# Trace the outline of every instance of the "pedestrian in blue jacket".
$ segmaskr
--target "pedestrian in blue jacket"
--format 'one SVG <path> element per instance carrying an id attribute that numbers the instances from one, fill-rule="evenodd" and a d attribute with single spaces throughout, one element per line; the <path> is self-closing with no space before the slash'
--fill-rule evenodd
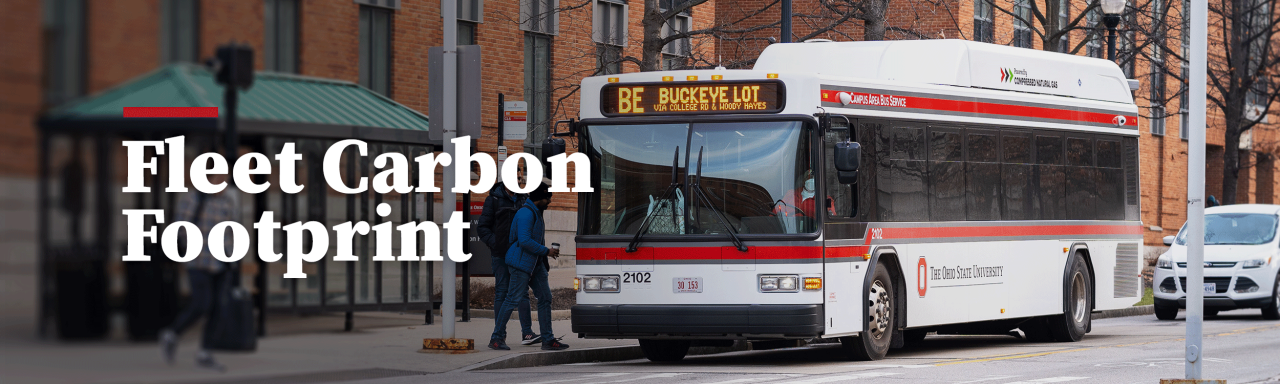
<path id="1" fill-rule="evenodd" d="M 537 301 L 538 318 L 542 339 L 542 350 L 562 350 L 569 347 L 554 338 L 552 329 L 551 308 L 552 299 L 548 278 L 549 265 L 547 258 L 558 258 L 559 249 L 551 249 L 545 246 L 545 222 L 542 216 L 549 205 L 552 197 L 546 184 L 541 184 L 531 193 L 513 219 L 510 236 L 512 244 L 508 250 L 505 259 L 508 270 L 508 292 L 499 310 L 495 315 L 495 328 L 488 347 L 497 350 L 510 350 L 505 342 L 506 326 L 514 309 L 518 303 L 518 297 L 531 288 Z"/>

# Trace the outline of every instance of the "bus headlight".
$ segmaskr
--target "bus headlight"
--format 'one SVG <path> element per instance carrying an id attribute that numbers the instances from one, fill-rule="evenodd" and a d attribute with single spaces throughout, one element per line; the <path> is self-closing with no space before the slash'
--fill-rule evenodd
<path id="1" fill-rule="evenodd" d="M 799 283 L 799 279 L 797 275 L 761 275 L 759 278 L 759 290 L 762 292 L 798 292 Z"/>
<path id="2" fill-rule="evenodd" d="M 1173 269 L 1173 264 L 1170 257 L 1166 254 L 1167 255 L 1161 255 L 1158 259 L 1156 264 L 1157 268 L 1166 269 Z"/>
<path id="3" fill-rule="evenodd" d="M 619 277 L 616 275 L 608 275 L 604 276 L 585 276 L 582 281 L 583 291 L 586 292 L 619 292 Z"/>
<path id="4" fill-rule="evenodd" d="M 1266 265 L 1267 261 L 1263 259 L 1254 259 L 1252 260 L 1247 260 L 1242 263 L 1242 268 L 1247 269 L 1259 268 Z"/>

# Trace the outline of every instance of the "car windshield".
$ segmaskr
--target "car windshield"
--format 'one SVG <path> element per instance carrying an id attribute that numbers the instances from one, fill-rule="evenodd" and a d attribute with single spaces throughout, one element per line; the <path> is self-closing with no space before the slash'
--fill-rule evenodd
<path id="1" fill-rule="evenodd" d="M 588 197 L 584 234 L 612 235 L 633 234 L 639 231 L 645 218 L 652 216 L 646 233 L 655 235 L 722 234 L 732 231 L 739 234 L 780 234 L 811 233 L 816 231 L 812 186 L 812 156 L 808 127 L 797 121 L 698 123 L 619 125 L 595 125 L 588 128 L 588 154 L 599 185 Z M 663 195 L 671 183 L 673 157 L 676 161 L 680 187 L 664 199 Z M 691 185 L 692 177 L 697 174 L 699 150 L 702 154 L 701 196 Z"/>
<path id="2" fill-rule="evenodd" d="M 1205 215 L 1205 245 L 1252 245 L 1269 243 L 1274 239 L 1277 229 L 1277 216 L 1269 214 L 1245 213 L 1221 213 Z M 1185 223 L 1176 240 L 1177 245 L 1185 245 L 1187 234 L 1187 227 Z"/>

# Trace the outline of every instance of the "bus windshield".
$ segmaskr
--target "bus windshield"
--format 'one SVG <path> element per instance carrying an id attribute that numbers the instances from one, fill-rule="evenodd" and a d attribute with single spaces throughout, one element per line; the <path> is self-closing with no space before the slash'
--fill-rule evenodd
<path id="1" fill-rule="evenodd" d="M 587 128 L 588 152 L 600 185 L 588 198 L 584 235 L 612 235 L 635 234 L 648 216 L 651 222 L 644 232 L 651 235 L 718 234 L 786 234 L 811 233 L 816 230 L 812 156 L 808 128 L 799 121 L 774 121 L 770 122 L 696 123 L 618 125 L 594 125 Z M 679 188 L 664 199 L 663 195 L 670 185 L 673 158 L 677 167 Z M 701 196 L 691 183 L 698 170 L 700 150 L 702 177 L 700 182 Z"/>
<path id="2" fill-rule="evenodd" d="M 1277 229 L 1277 216 L 1269 214 L 1242 213 L 1205 214 L 1204 245 L 1253 245 L 1270 243 L 1274 239 Z M 1187 234 L 1187 227 L 1185 223 L 1176 240 L 1177 245 L 1185 245 Z"/>

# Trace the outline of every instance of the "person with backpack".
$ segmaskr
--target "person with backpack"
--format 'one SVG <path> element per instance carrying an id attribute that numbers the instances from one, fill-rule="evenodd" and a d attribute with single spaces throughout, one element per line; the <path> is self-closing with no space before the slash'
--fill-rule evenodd
<path id="1" fill-rule="evenodd" d="M 532 191 L 516 213 L 511 225 L 511 231 L 508 235 L 511 245 L 506 253 L 505 261 L 509 271 L 509 288 L 505 299 L 495 317 L 495 328 L 488 347 L 497 350 L 510 350 L 505 341 L 505 332 L 506 324 L 518 301 L 518 297 L 532 287 L 537 303 L 543 350 L 562 350 L 570 347 L 555 339 L 552 328 L 551 307 L 552 297 L 548 279 L 549 263 L 547 257 L 559 258 L 559 247 L 547 248 L 545 240 L 545 222 L 542 214 L 550 205 L 552 194 L 544 182 Z"/>
<path id="2" fill-rule="evenodd" d="M 207 242 L 198 256 L 192 261 L 185 263 L 190 291 L 190 301 L 186 308 L 179 314 L 171 326 L 161 331 L 160 340 L 163 354 L 168 364 L 173 365 L 178 339 L 184 330 L 203 317 L 207 317 L 212 311 L 218 294 L 229 289 L 235 280 L 233 265 L 219 261 L 212 256 Z M 231 186 L 216 194 L 197 192 L 184 194 L 177 203 L 177 210 L 174 221 L 189 221 L 199 227 L 201 233 L 209 233 L 214 225 L 224 221 L 238 221 L 240 217 L 239 196 Z M 221 371 L 225 370 L 224 366 L 217 362 L 209 351 L 208 338 L 204 337 L 195 361 L 199 367 Z M 225 174 L 212 174 L 208 176 L 210 184 L 225 183 L 229 177 Z M 225 236 L 224 250 L 233 249 L 233 236 Z M 207 337 L 215 325 L 212 319 L 206 319 L 205 331 Z"/>
<path id="3" fill-rule="evenodd" d="M 477 222 L 479 236 L 491 252 L 492 260 L 491 264 L 495 280 L 494 311 L 499 310 L 506 297 L 509 284 L 508 269 L 504 260 L 510 244 L 508 235 L 516 212 L 523 204 L 526 197 L 510 190 L 505 183 L 499 183 L 490 192 L 484 203 L 483 211 Z M 541 341 L 540 335 L 533 333 L 528 295 L 521 291 L 518 299 L 517 308 L 522 334 L 522 345 L 530 345 Z M 505 338 L 505 332 L 501 335 Z"/>

